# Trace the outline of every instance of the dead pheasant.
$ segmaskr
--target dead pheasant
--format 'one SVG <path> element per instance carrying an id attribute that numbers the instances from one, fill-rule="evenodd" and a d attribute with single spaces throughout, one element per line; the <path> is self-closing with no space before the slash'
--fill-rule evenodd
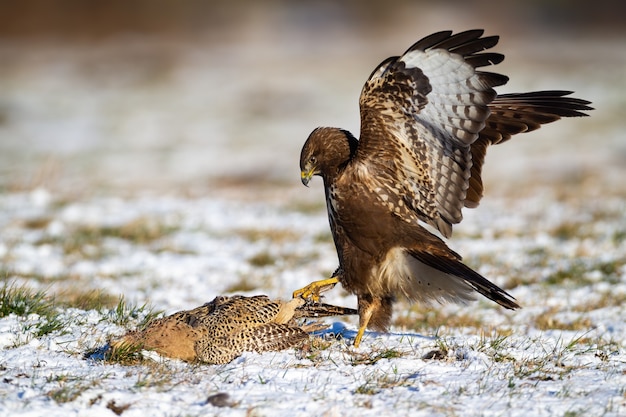
<path id="1" fill-rule="evenodd" d="M 298 325 L 297 319 L 356 314 L 356 310 L 294 298 L 287 302 L 271 300 L 263 295 L 248 297 L 237 295 L 235 296 L 218 296 L 212 301 L 192 310 L 178 312 L 169 316 L 152 321 L 144 330 L 130 332 L 120 339 L 111 343 L 112 349 L 119 349 L 125 346 L 133 346 L 148 350 L 153 350 L 164 356 L 181 359 L 190 362 L 197 361 L 213 364 L 227 363 L 247 351 L 259 352 L 276 351 L 292 347 L 308 338 L 308 333 L 326 328 L 324 324 L 317 322 Z"/>

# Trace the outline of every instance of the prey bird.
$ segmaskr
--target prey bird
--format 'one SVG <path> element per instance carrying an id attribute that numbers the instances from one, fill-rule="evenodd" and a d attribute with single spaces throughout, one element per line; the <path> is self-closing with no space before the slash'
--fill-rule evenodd
<path id="1" fill-rule="evenodd" d="M 366 327 L 385 332 L 390 324 L 393 303 L 400 296 L 412 302 L 450 301 L 463 303 L 473 299 L 477 292 L 508 309 L 520 308 L 511 295 L 461 262 L 461 256 L 449 248 L 442 239 L 426 230 L 424 224 L 431 226 L 447 239 L 451 236 L 453 225 L 462 221 L 462 208 L 476 208 L 483 195 L 481 171 L 488 146 L 505 142 L 515 134 L 537 130 L 541 125 L 566 117 L 586 116 L 590 102 L 569 96 L 573 92 L 553 90 L 498 95 L 493 88 L 506 84 L 508 77 L 480 69 L 502 62 L 505 56 L 490 51 L 498 42 L 498 36 L 483 36 L 483 30 L 470 30 L 454 34 L 450 31 L 438 32 L 419 40 L 402 55 L 387 58 L 371 73 L 360 95 L 360 139 L 340 128 L 320 127 L 311 132 L 302 149 L 300 161 L 301 181 L 306 186 L 315 174 L 323 178 L 329 222 L 340 265 L 331 278 L 315 282 L 294 292 L 294 296 L 319 300 L 319 292 L 340 283 L 347 291 L 357 296 L 360 326 L 353 344 L 359 346 Z"/>
<path id="2" fill-rule="evenodd" d="M 194 309 L 177 312 L 169 316 L 154 320 L 143 330 L 130 332 L 118 340 L 111 343 L 112 350 L 121 350 L 132 347 L 155 351 L 161 355 L 190 362 L 201 362 L 209 364 L 223 364 L 231 361 L 246 351 L 263 352 L 280 350 L 295 346 L 309 338 L 309 333 L 328 327 L 318 322 L 298 324 L 298 319 L 355 314 L 356 310 L 325 304 L 317 303 L 298 298 L 288 301 L 272 300 L 263 295 L 249 297 L 237 295 L 233 296 L 218 296 L 212 301 Z"/>

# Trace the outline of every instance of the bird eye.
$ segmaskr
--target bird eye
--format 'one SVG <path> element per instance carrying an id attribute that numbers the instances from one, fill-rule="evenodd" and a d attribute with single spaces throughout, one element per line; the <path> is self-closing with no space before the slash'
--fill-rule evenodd
<path id="1" fill-rule="evenodd" d="M 311 156 L 309 160 L 309 163 L 314 164 L 315 164 L 317 160 L 315 156 Z"/>

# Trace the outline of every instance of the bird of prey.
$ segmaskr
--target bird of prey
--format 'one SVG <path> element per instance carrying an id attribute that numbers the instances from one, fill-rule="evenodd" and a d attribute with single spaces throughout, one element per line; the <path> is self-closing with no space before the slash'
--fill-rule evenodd
<path id="1" fill-rule="evenodd" d="M 372 72 L 360 95 L 360 140 L 341 128 L 320 127 L 312 132 L 302 148 L 300 162 L 302 183 L 306 186 L 315 174 L 323 178 L 330 227 L 339 259 L 339 267 L 331 278 L 315 282 L 294 292 L 294 297 L 319 299 L 319 291 L 340 283 L 358 299 L 359 329 L 353 345 L 359 346 L 366 327 L 386 332 L 392 313 L 392 305 L 399 295 L 413 302 L 447 301 L 465 302 L 474 299 L 475 291 L 508 309 L 520 308 L 512 296 L 464 264 L 459 255 L 447 247 L 443 240 L 427 230 L 422 224 L 430 225 L 446 238 L 451 237 L 453 225 L 462 221 L 462 208 L 476 208 L 483 195 L 481 170 L 488 146 L 505 142 L 514 134 L 531 131 L 563 117 L 584 116 L 590 102 L 570 97 L 570 91 L 542 91 L 498 95 L 493 88 L 506 84 L 508 77 L 479 69 L 502 62 L 503 54 L 486 51 L 498 44 L 498 36 L 483 36 L 483 30 L 472 30 L 454 34 L 450 31 L 438 32 L 419 40 L 402 55 L 386 59 Z"/>
<path id="2" fill-rule="evenodd" d="M 314 318 L 350 314 L 356 314 L 356 310 L 308 301 L 301 298 L 295 298 L 287 302 L 272 300 L 263 295 L 248 297 L 237 295 L 235 296 L 219 296 L 210 302 L 191 310 L 178 312 L 166 317 L 152 321 L 145 329 L 128 333 L 120 339 L 111 343 L 113 349 L 132 347 L 155 351 L 161 355 L 191 362 L 197 361 L 212 364 L 223 364 L 231 361 L 246 351 L 260 352 L 281 350 L 294 346 L 308 338 L 308 333 L 325 328 L 323 324 L 315 322 L 298 325 L 296 320 L 304 318 Z"/>

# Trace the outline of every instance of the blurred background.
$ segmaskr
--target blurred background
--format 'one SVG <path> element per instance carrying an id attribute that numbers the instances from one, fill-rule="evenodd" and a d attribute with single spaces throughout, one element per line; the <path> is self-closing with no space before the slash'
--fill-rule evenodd
<path id="1" fill-rule="evenodd" d="M 568 183 L 607 187 L 623 192 L 626 157 L 624 110 L 626 106 L 626 2 L 605 0 L 451 1 L 330 1 L 72 0 L 0 1 L 0 193 L 43 187 L 60 193 L 103 194 L 172 193 L 186 195 L 204 195 L 238 188 L 263 195 L 263 190 L 299 186 L 299 150 L 311 130 L 320 125 L 344 127 L 359 135 L 358 98 L 362 85 L 374 67 L 385 58 L 402 52 L 418 39 L 435 31 L 484 28 L 487 34 L 502 36 L 496 50 L 508 57 L 496 70 L 512 77 L 500 93 L 538 89 L 566 89 L 594 102 L 593 117 L 561 122 L 491 150 L 487 161 L 485 179 L 496 187 L 504 181 L 508 190 L 520 183 L 561 180 Z M 318 193 L 306 193 L 319 200 Z"/>

